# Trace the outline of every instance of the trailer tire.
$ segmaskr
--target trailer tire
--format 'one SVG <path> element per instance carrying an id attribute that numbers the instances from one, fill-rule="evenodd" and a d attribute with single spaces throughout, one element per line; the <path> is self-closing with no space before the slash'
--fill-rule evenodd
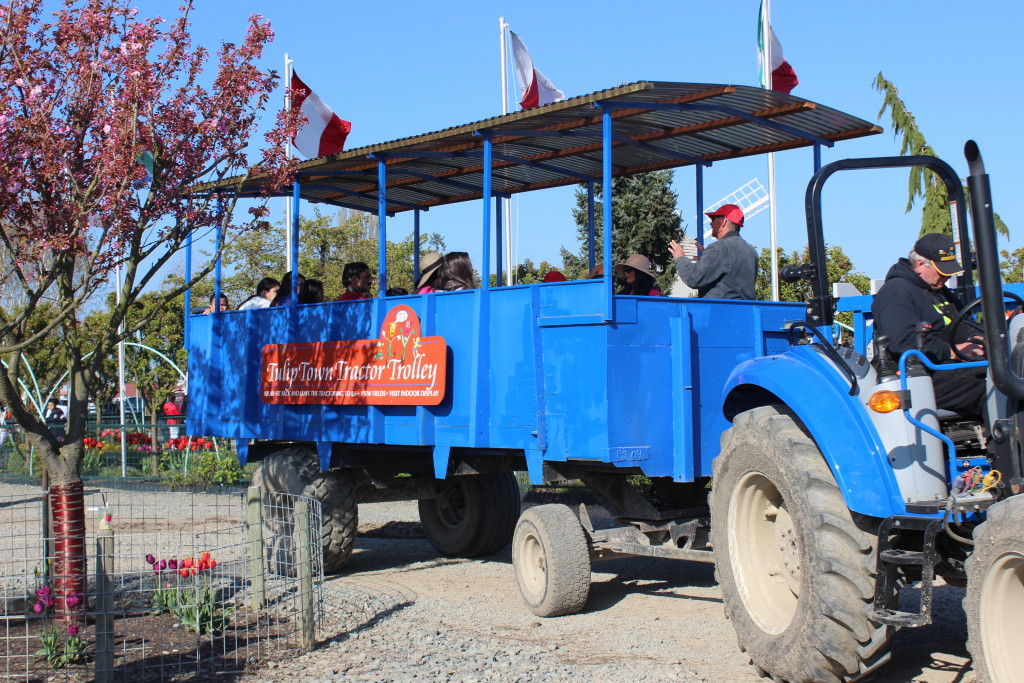
<path id="1" fill-rule="evenodd" d="M 428 540 L 439 553 L 450 557 L 479 557 L 494 554 L 505 548 L 511 540 L 520 508 L 519 486 L 513 472 L 504 472 L 453 477 L 441 484 L 442 488 L 439 497 L 418 500 L 420 521 Z"/>
<path id="2" fill-rule="evenodd" d="M 1024 495 L 1016 495 L 989 507 L 986 520 L 974 532 L 975 547 L 966 564 L 967 590 L 964 602 L 968 628 L 968 647 L 972 656 L 979 683 L 1003 683 L 1016 680 L 1020 673 L 1020 619 L 1024 609 Z"/>
<path id="3" fill-rule="evenodd" d="M 321 521 L 320 536 L 323 549 L 323 569 L 325 573 L 335 573 L 341 570 L 351 555 L 358 525 L 358 512 L 353 478 L 347 470 L 321 471 L 316 452 L 306 447 L 291 447 L 269 455 L 258 464 L 252 478 L 252 486 L 259 486 L 271 494 L 271 508 L 264 513 L 264 525 L 272 536 L 264 541 L 268 546 L 271 571 L 283 575 L 292 575 L 292 548 L 291 501 L 283 496 L 273 496 L 276 493 L 300 495 L 318 500 L 321 504 Z"/>
<path id="4" fill-rule="evenodd" d="M 542 617 L 552 617 L 576 613 L 582 610 L 588 598 L 591 578 L 590 549 L 586 535 L 578 519 L 569 507 L 559 504 L 549 504 L 530 508 L 523 512 L 516 527 L 513 542 L 513 566 L 520 594 L 533 613 Z"/>
<path id="5" fill-rule="evenodd" d="M 716 577 L 722 588 L 726 617 L 733 622 L 741 649 L 747 652 L 758 673 L 794 683 L 834 683 L 856 680 L 889 660 L 888 642 L 894 630 L 869 619 L 874 593 L 875 551 L 874 536 L 857 526 L 821 453 L 797 419 L 782 406 L 764 406 L 739 414 L 721 439 L 721 453 L 715 460 L 711 501 L 712 537 L 716 558 Z"/>

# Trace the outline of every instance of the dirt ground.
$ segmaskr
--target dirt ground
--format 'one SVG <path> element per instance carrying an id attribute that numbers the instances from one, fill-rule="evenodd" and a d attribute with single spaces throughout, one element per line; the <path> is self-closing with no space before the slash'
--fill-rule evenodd
<path id="1" fill-rule="evenodd" d="M 363 523 L 355 552 L 344 575 L 329 580 L 339 588 L 349 585 L 373 586 L 376 591 L 393 591 L 404 599 L 433 605 L 440 622 L 453 629 L 488 629 L 490 637 L 520 639 L 532 629 L 537 638 L 557 641 L 558 647 L 550 657 L 582 665 L 622 658 L 623 662 L 638 661 L 639 650 L 632 637 L 639 632 L 648 634 L 640 660 L 681 665 L 698 680 L 739 682 L 761 680 L 738 649 L 731 625 L 724 617 L 719 590 L 710 565 L 644 558 L 623 559 L 594 564 L 590 597 L 583 614 L 544 620 L 531 614 L 520 599 L 512 571 L 510 550 L 483 560 L 456 560 L 440 557 L 418 531 L 414 506 L 407 522 Z M 936 590 L 933 625 L 897 632 L 892 642 L 892 661 L 869 680 L 889 682 L 971 683 L 975 681 L 966 647 L 966 628 L 961 603 L 964 590 L 943 585 Z M 917 597 L 917 590 L 906 590 L 902 598 L 904 609 Z"/>

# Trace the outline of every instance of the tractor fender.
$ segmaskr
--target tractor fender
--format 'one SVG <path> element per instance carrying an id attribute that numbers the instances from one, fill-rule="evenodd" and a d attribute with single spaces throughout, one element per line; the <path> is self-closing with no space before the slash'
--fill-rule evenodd
<path id="1" fill-rule="evenodd" d="M 783 404 L 802 422 L 816 443 L 833 474 L 850 510 L 865 515 L 882 518 L 906 512 L 894 473 L 889 465 L 886 449 L 858 397 L 849 395 L 850 382 L 820 353 L 808 345 L 794 348 L 783 354 L 751 359 L 737 366 L 732 372 L 723 390 L 723 411 L 730 422 L 737 413 L 771 403 Z"/>

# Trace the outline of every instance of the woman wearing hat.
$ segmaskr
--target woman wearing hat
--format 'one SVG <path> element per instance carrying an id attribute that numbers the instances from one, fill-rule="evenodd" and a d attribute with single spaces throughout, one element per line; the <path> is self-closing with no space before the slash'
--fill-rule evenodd
<path id="1" fill-rule="evenodd" d="M 618 293 L 623 295 L 644 296 L 660 296 L 662 292 L 654 287 L 655 277 L 650 271 L 650 262 L 648 257 L 638 254 L 633 254 L 627 258 L 626 262 L 615 266 L 616 273 L 622 276 L 626 284 Z"/>
<path id="2" fill-rule="evenodd" d="M 441 289 L 448 276 L 444 258 L 442 255 L 436 252 L 429 252 L 421 257 L 420 262 L 420 276 L 416 284 L 416 294 L 432 293 Z"/>

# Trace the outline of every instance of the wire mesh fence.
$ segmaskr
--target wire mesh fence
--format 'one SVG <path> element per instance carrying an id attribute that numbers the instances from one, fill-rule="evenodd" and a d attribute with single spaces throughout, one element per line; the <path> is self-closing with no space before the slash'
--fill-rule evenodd
<path id="1" fill-rule="evenodd" d="M 265 659 L 285 657 L 312 648 L 323 616 L 322 551 L 319 540 L 321 513 L 318 501 L 297 496 L 238 488 L 214 492 L 173 492 L 157 486 L 118 482 L 91 483 L 85 488 L 87 578 L 81 595 L 64 591 L 53 559 L 61 539 L 52 532 L 46 498 L 36 486 L 5 484 L 0 491 L 0 589 L 4 651 L 0 655 L 0 679 L 32 681 L 205 680 L 212 675 L 246 671 Z"/>
<path id="2" fill-rule="evenodd" d="M 84 449 L 81 471 L 84 478 L 154 478 L 180 478 L 209 462 L 237 463 L 237 457 L 230 440 L 184 435 L 184 426 L 139 422 L 127 423 L 89 422 L 83 445 Z M 0 475 L 15 478 L 39 478 L 41 471 L 40 461 L 21 427 L 11 424 L 0 424 Z"/>

